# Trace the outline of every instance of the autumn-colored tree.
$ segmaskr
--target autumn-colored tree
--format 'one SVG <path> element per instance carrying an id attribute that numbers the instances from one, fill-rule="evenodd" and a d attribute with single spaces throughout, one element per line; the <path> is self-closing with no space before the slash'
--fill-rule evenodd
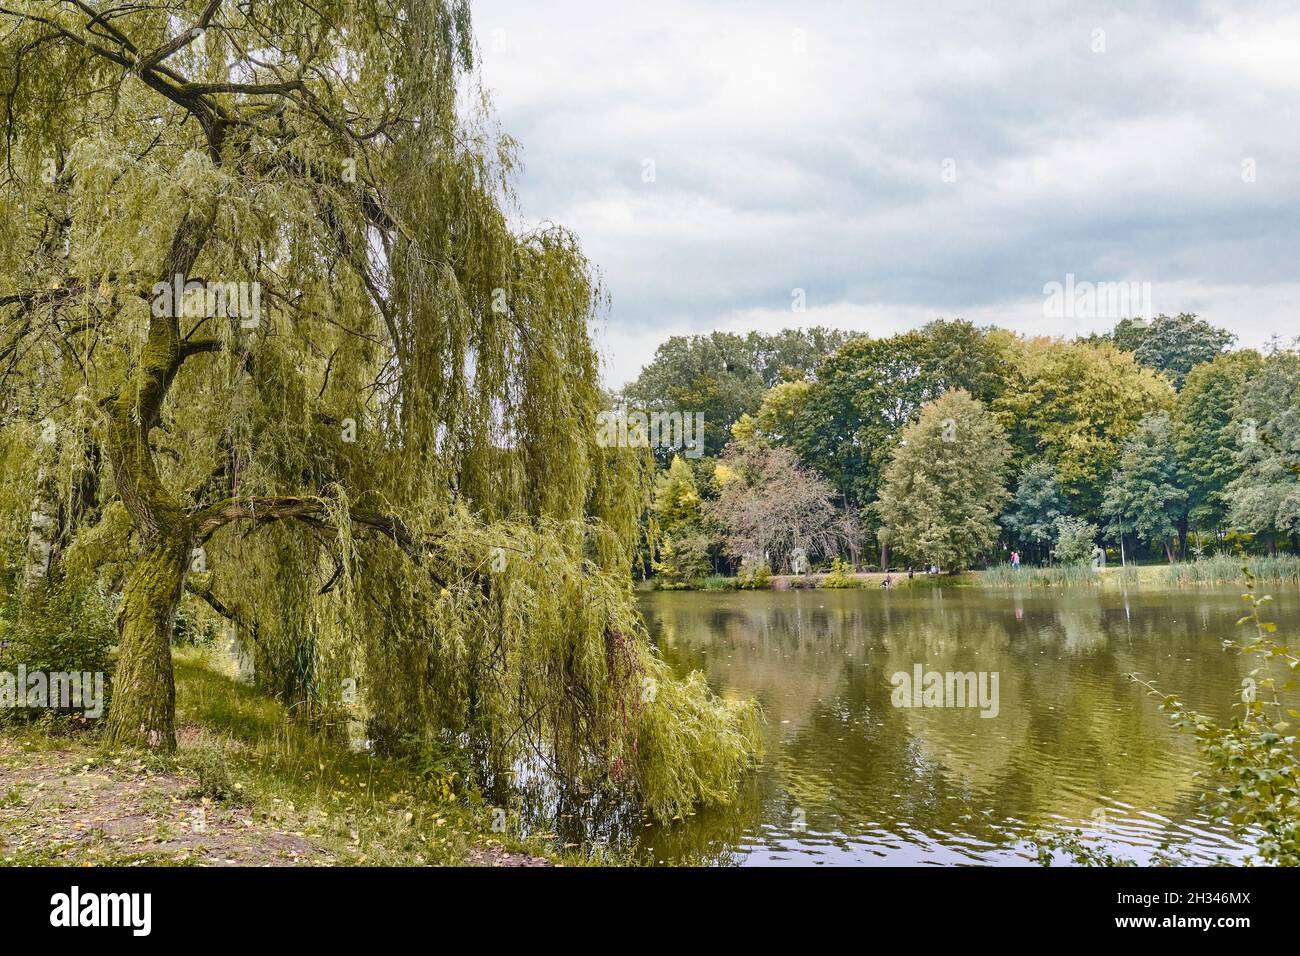
<path id="1" fill-rule="evenodd" d="M 715 473 L 719 487 L 717 499 L 705 503 L 705 514 L 723 529 L 727 550 L 737 558 L 752 556 L 760 560 L 766 558 L 773 568 L 786 567 L 791 550 L 802 547 L 809 555 L 834 555 L 855 536 L 856 526 L 834 505 L 834 488 L 801 465 L 792 450 L 781 448 L 741 448 L 730 445 Z"/>
<path id="2" fill-rule="evenodd" d="M 1104 480 L 1118 461 L 1122 442 L 1146 413 L 1169 408 L 1174 392 L 1168 382 L 1107 342 L 1100 345 L 1047 339 L 1029 339 L 1012 356 L 1006 390 L 991 406 L 1017 451 L 1020 462 L 1041 458 L 1053 466 L 1072 513 L 1085 517 L 1096 516 L 1104 494 Z"/>

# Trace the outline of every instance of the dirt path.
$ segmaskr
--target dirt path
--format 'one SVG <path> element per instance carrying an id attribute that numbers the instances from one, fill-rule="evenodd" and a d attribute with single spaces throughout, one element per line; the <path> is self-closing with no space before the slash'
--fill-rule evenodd
<path id="1" fill-rule="evenodd" d="M 323 866 L 348 864 L 298 830 L 289 829 L 251 807 L 214 802 L 197 795 L 197 778 L 153 769 L 137 757 L 103 758 L 98 751 L 69 740 L 64 748 L 34 747 L 0 733 L 0 865 L 78 865 Z M 470 849 L 464 861 L 469 866 L 500 867 L 551 866 L 550 860 L 492 846 Z"/>
<path id="2" fill-rule="evenodd" d="M 0 735 L 0 857 L 4 862 L 64 865 L 157 865 L 161 864 L 231 866 L 331 865 L 332 855 L 298 834 L 255 820 L 250 808 L 217 804 L 193 796 L 195 779 L 151 771 L 133 757 L 106 761 L 75 747 L 63 750 L 30 750 Z"/>

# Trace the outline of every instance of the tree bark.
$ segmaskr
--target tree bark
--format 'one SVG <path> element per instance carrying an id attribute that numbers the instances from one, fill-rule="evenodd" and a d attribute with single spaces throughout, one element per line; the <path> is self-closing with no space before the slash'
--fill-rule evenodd
<path id="1" fill-rule="evenodd" d="M 37 451 L 39 462 L 36 485 L 31 508 L 27 555 L 24 573 L 24 589 L 29 596 L 41 590 L 47 581 L 57 527 L 58 503 L 58 491 L 52 459 L 54 453 L 52 443 L 43 439 Z"/>
<path id="2" fill-rule="evenodd" d="M 175 689 L 170 644 L 174 620 L 190 559 L 190 541 L 187 531 L 159 535 L 139 555 L 127 579 L 118 618 L 119 648 L 112 703 L 106 734 L 108 744 L 116 746 L 136 746 L 165 751 L 175 750 Z"/>
<path id="3" fill-rule="evenodd" d="M 108 404 L 107 446 L 120 497 L 131 516 L 142 547 L 127 577 L 117 621 L 119 638 L 117 665 L 106 737 L 109 745 L 136 746 L 165 751 L 175 750 L 174 717 L 175 696 L 170 643 L 173 624 L 190 562 L 194 530 L 192 522 L 166 492 L 158 475 L 148 436 L 148 415 L 136 420 L 130 404 L 119 401 Z M 151 380 L 146 366 L 145 381 Z"/>

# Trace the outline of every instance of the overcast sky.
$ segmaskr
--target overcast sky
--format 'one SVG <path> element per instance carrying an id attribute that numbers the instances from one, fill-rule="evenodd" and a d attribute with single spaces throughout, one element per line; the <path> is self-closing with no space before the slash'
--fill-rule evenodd
<path id="1" fill-rule="evenodd" d="M 504 128 L 520 141 L 525 167 L 518 181 L 521 212 L 531 222 L 551 220 L 575 230 L 602 275 L 613 304 L 597 332 L 611 386 L 628 381 L 669 334 L 826 324 L 882 336 L 943 315 L 1040 334 L 1075 334 L 1113 325 L 1114 318 L 1046 318 L 1044 285 L 1051 282 L 1149 282 L 1155 312 L 1192 311 L 1237 333 L 1246 345 L 1300 331 L 1300 3 L 891 2 L 674 2 L 670 0 L 474 0 L 483 76 Z M 795 290 L 803 290 L 807 309 L 797 312 Z"/>

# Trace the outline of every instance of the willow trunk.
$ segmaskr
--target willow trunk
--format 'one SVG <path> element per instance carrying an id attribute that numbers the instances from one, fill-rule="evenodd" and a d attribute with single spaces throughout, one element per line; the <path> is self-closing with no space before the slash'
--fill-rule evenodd
<path id="1" fill-rule="evenodd" d="M 190 543 L 186 534 L 175 531 L 158 535 L 142 551 L 127 579 L 118 618 L 119 644 L 112 703 L 106 734 L 109 744 L 167 751 L 175 750 L 175 692 L 170 638 L 190 559 Z"/>

